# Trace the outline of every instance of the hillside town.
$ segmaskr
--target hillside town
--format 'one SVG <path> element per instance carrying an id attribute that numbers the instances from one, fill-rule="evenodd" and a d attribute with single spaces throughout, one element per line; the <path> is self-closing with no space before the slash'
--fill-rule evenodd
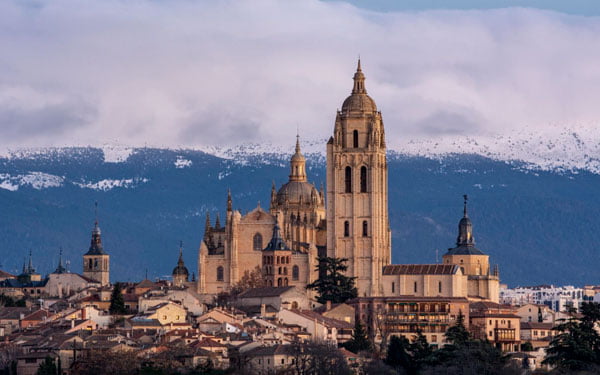
<path id="1" fill-rule="evenodd" d="M 163 259 L 173 266 L 170 278 L 121 283 L 110 277 L 110 249 L 104 247 L 103 238 L 110 244 L 110 233 L 102 233 L 97 217 L 94 223 L 89 248 L 82 256 L 82 274 L 67 270 L 61 255 L 55 269 L 44 275 L 37 270 L 32 252 L 17 276 L 0 270 L 0 372 L 19 375 L 52 374 L 381 374 L 454 373 L 451 366 L 473 366 L 473 373 L 544 373 L 562 365 L 555 349 L 558 337 L 589 326 L 597 329 L 600 286 L 560 287 L 550 285 L 510 288 L 502 284 L 499 266 L 491 266 L 488 254 L 477 248 L 466 194 L 457 206 L 458 231 L 456 242 L 435 264 L 392 264 L 389 218 L 385 132 L 381 113 L 367 91 L 359 59 L 351 92 L 337 112 L 332 136 L 327 143 L 327 187 L 318 189 L 309 182 L 299 136 L 290 163 L 289 181 L 278 189 L 273 183 L 269 210 L 259 206 L 244 214 L 237 209 L 228 191 L 224 221 L 218 213 L 214 221 L 207 212 L 203 238 L 199 246 L 197 268 L 192 273 L 183 260 L 183 244 L 178 259 Z"/>

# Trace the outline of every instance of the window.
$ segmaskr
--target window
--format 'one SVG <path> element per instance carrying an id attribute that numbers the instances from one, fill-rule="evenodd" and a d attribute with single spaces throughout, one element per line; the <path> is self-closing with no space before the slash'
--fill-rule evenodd
<path id="1" fill-rule="evenodd" d="M 278 278 L 277 285 L 279 287 L 281 287 L 283 285 L 282 278 Z"/>
<path id="2" fill-rule="evenodd" d="M 261 234 L 260 233 L 256 233 L 253 238 L 253 249 L 256 250 L 263 250 L 263 238 Z"/>
<path id="3" fill-rule="evenodd" d="M 287 272 L 287 267 L 284 267 L 283 270 L 283 274 L 285 275 L 289 274 Z"/>
<path id="4" fill-rule="evenodd" d="M 440 280 L 438 283 L 438 292 L 441 293 L 442 293 L 442 283 Z"/>
<path id="5" fill-rule="evenodd" d="M 348 237 L 350 236 L 349 221 L 345 221 L 344 224 L 344 237 Z"/>
<path id="6" fill-rule="evenodd" d="M 433 342 L 437 342 L 437 335 L 432 335 L 431 337 L 431 341 Z"/>
<path id="7" fill-rule="evenodd" d="M 220 267 L 217 267 L 217 281 L 223 281 L 224 279 L 223 267 L 222 266 L 218 266 Z"/>
<path id="8" fill-rule="evenodd" d="M 281 359 L 281 364 L 285 364 L 285 359 Z"/>
<path id="9" fill-rule="evenodd" d="M 345 193 L 351 193 L 352 191 L 352 168 L 349 166 L 348 165 L 345 169 Z"/>
<path id="10" fill-rule="evenodd" d="M 367 237 L 368 235 L 368 225 L 367 221 L 363 221 L 362 226 L 362 235 L 363 237 Z"/>
<path id="11" fill-rule="evenodd" d="M 395 293 L 395 282 L 392 282 L 391 287 L 391 292 L 394 293 Z"/>
<path id="12" fill-rule="evenodd" d="M 292 279 L 294 280 L 298 280 L 299 278 L 299 267 L 296 265 L 294 265 L 292 269 Z"/>
<path id="13" fill-rule="evenodd" d="M 97 269 L 98 267 L 98 259 L 94 259 L 94 268 Z"/>
<path id="14" fill-rule="evenodd" d="M 92 269 L 92 263 L 93 265 L 92 260 L 90 257 L 88 264 L 88 268 L 91 269 Z"/>
<path id="15" fill-rule="evenodd" d="M 414 292 L 417 293 L 417 283 L 415 280 L 414 285 Z"/>
<path id="16" fill-rule="evenodd" d="M 360 172 L 360 192 L 362 193 L 366 193 L 367 191 L 367 168 L 364 166 L 362 166 Z"/>
<path id="17" fill-rule="evenodd" d="M 357 130 L 354 130 L 353 133 L 353 146 L 354 148 L 358 148 L 359 146 L 359 135 Z"/>
<path id="18" fill-rule="evenodd" d="M 288 278 L 284 278 L 284 286 L 288 286 Z"/>

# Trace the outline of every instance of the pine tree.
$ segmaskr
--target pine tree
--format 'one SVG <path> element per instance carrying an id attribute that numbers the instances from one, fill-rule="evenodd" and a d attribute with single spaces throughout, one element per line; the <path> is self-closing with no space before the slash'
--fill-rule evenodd
<path id="1" fill-rule="evenodd" d="M 355 277 L 349 277 L 343 274 L 348 268 L 346 264 L 348 258 L 319 257 L 317 269 L 320 278 L 306 287 L 310 289 L 317 291 L 318 295 L 317 301 L 323 304 L 330 300 L 333 303 L 342 303 L 350 299 L 357 297 L 357 289 L 355 286 Z"/>
<path id="2" fill-rule="evenodd" d="M 364 326 L 360 321 L 361 320 L 356 319 L 355 325 L 352 336 L 352 339 L 345 343 L 344 346 L 345 348 L 354 353 L 358 353 L 362 351 L 368 351 L 372 350 L 372 346 L 370 341 L 367 336 L 367 333 Z"/>
<path id="3" fill-rule="evenodd" d="M 110 301 L 109 313 L 112 315 L 121 315 L 126 313 L 127 311 L 122 293 L 122 288 L 120 283 L 116 283 L 113 288 Z"/>
<path id="4" fill-rule="evenodd" d="M 445 337 L 447 341 L 452 343 L 455 346 L 463 346 L 471 340 L 470 334 L 467 330 L 464 324 L 464 316 L 460 310 L 455 323 L 452 327 L 448 328 L 445 334 Z"/>
<path id="5" fill-rule="evenodd" d="M 36 375 L 56 375 L 57 373 L 57 367 L 54 360 L 50 357 L 46 357 L 44 361 L 40 365 L 36 373 Z"/>

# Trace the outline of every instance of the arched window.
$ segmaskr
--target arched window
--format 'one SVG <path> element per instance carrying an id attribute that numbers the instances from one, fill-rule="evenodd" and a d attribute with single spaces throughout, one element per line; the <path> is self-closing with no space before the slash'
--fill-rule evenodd
<path id="1" fill-rule="evenodd" d="M 438 292 L 441 293 L 442 293 L 442 283 L 440 280 L 438 283 Z"/>
<path id="2" fill-rule="evenodd" d="M 357 130 L 354 130 L 353 133 L 353 146 L 354 148 L 358 148 L 359 146 L 359 135 Z"/>
<path id="3" fill-rule="evenodd" d="M 261 234 L 260 233 L 256 233 L 253 238 L 253 249 L 258 251 L 263 250 L 263 238 Z"/>
<path id="4" fill-rule="evenodd" d="M 362 166 L 360 170 L 360 192 L 362 193 L 366 193 L 367 191 L 367 170 L 366 166 Z"/>
<path id="5" fill-rule="evenodd" d="M 288 286 L 288 278 L 285 278 L 284 281 L 284 286 Z"/>
<path id="6" fill-rule="evenodd" d="M 92 269 L 92 265 L 93 263 L 91 258 L 90 257 L 88 264 L 88 268 L 91 269 Z"/>
<path id="7" fill-rule="evenodd" d="M 292 309 L 298 309 L 298 303 L 297 301 L 293 301 L 292 304 Z"/>
<path id="8" fill-rule="evenodd" d="M 278 274 L 282 274 L 282 267 L 279 267 L 278 270 Z"/>
<path id="9" fill-rule="evenodd" d="M 98 269 L 98 259 L 96 259 L 98 258 L 94 259 L 94 268 L 97 269 Z"/>
<path id="10" fill-rule="evenodd" d="M 271 280 L 268 280 L 268 286 L 273 286 L 273 284 Z"/>
<path id="11" fill-rule="evenodd" d="M 345 169 L 345 192 L 347 193 L 351 193 L 352 191 L 352 168 L 349 166 L 348 165 Z"/>
<path id="12" fill-rule="evenodd" d="M 367 237 L 368 235 L 368 225 L 367 221 L 363 221 L 362 226 L 362 235 L 363 237 Z"/>
<path id="13" fill-rule="evenodd" d="M 283 274 L 286 275 L 287 275 L 287 267 L 284 267 L 283 270 Z"/>
<path id="14" fill-rule="evenodd" d="M 414 293 L 417 293 L 417 289 L 418 291 L 417 287 L 417 283 L 415 280 L 414 285 Z"/>
<path id="15" fill-rule="evenodd" d="M 280 287 L 282 286 L 283 282 L 282 283 L 282 278 L 278 278 L 277 282 L 277 286 Z"/>
<path id="16" fill-rule="evenodd" d="M 294 280 L 298 280 L 299 278 L 299 267 L 296 265 L 294 265 L 292 269 L 292 279 Z"/>
<path id="17" fill-rule="evenodd" d="M 217 278 L 216 276 L 217 281 L 223 281 L 224 279 L 224 271 L 222 266 L 218 266 L 220 267 L 217 267 Z"/>
<path id="18" fill-rule="evenodd" d="M 344 224 L 344 237 L 348 237 L 350 236 L 350 232 L 349 221 L 345 221 Z"/>

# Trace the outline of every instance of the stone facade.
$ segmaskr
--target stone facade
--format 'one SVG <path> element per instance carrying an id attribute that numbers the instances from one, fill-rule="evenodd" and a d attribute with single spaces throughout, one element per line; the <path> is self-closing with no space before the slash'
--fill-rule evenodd
<path id="1" fill-rule="evenodd" d="M 83 276 L 99 282 L 104 286 L 109 284 L 110 266 L 110 256 L 104 251 L 101 238 L 101 231 L 98 225 L 98 221 L 96 219 L 94 228 L 92 232 L 92 237 L 90 246 L 88 252 L 83 255 Z"/>
<path id="2" fill-rule="evenodd" d="M 381 280 L 381 269 L 391 261 L 391 235 L 388 219 L 388 185 L 385 134 L 381 113 L 377 109 L 374 100 L 367 95 L 364 83 L 365 79 L 359 62 L 354 78 L 354 86 L 351 95 L 344 101 L 341 111 L 337 112 L 333 135 L 327 143 L 327 252 L 329 257 L 349 258 L 347 275 L 355 276 L 359 295 L 364 296 L 382 295 L 383 291 Z"/>
<path id="3" fill-rule="evenodd" d="M 197 292 L 205 294 L 213 294 L 226 291 L 238 283 L 245 273 L 260 271 L 265 286 L 295 286 L 301 289 L 317 279 L 316 260 L 318 256 L 325 256 L 348 259 L 346 275 L 355 277 L 359 297 L 388 296 L 406 296 L 456 298 L 498 301 L 499 287 L 498 271 L 490 269 L 488 255 L 475 248 L 471 223 L 466 210 L 466 198 L 464 217 L 460 220 L 457 246 L 443 256 L 443 264 L 417 265 L 391 265 L 391 235 L 388 216 L 388 176 L 384 127 L 381 113 L 365 88 L 365 79 L 359 61 L 351 94 L 343 103 L 336 116 L 333 135 L 328 141 L 326 174 L 327 186 L 327 208 L 325 204 L 325 192 L 308 182 L 306 164 L 297 138 L 295 152 L 290 161 L 289 181 L 278 190 L 273 184 L 269 213 L 259 206 L 245 215 L 232 209 L 231 193 L 228 195 L 225 222 L 222 226 L 218 216 L 213 226 L 207 213 L 206 228 L 199 252 Z"/>

